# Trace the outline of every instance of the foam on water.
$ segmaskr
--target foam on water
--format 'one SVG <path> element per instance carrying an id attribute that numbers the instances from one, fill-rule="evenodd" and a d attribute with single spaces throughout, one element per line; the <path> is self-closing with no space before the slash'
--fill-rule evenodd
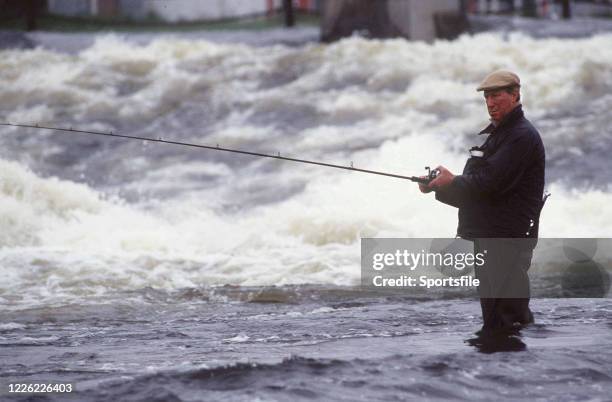
<path id="1" fill-rule="evenodd" d="M 74 56 L 39 49 L 22 51 L 4 51 L 0 67 L 3 110 L 9 120 L 24 121 L 29 114 L 41 123 L 61 121 L 69 110 L 83 124 L 91 125 L 101 118 L 107 125 L 158 117 L 185 103 L 202 100 L 202 96 L 209 96 L 213 106 L 244 104 L 256 110 L 246 110 L 247 114 L 265 110 L 273 115 L 291 105 L 309 106 L 320 112 L 359 120 L 405 114 L 410 109 L 463 116 L 474 105 L 480 106 L 480 100 L 474 96 L 474 85 L 489 71 L 502 67 L 519 70 L 525 84 L 523 97 L 532 115 L 544 115 L 552 108 L 555 112 L 580 105 L 587 98 L 608 94 L 612 88 L 612 79 L 609 74 L 612 57 L 607 48 L 612 35 L 600 35 L 587 39 L 539 40 L 516 34 L 505 39 L 497 34 L 483 34 L 465 37 L 453 42 L 438 41 L 432 45 L 401 40 L 376 41 L 353 38 L 330 45 L 308 45 L 297 49 L 278 46 L 258 48 L 234 44 L 222 44 L 166 38 L 155 40 L 145 46 L 136 45 L 115 35 L 100 36 L 93 46 Z M 228 118 L 239 118 L 243 109 L 235 111 Z M 479 114 L 482 122 L 482 110 L 473 110 Z"/>
<path id="2" fill-rule="evenodd" d="M 321 160 L 408 175 L 421 173 L 423 165 L 442 163 L 456 173 L 462 169 L 467 147 L 483 141 L 473 134 L 486 124 L 484 107 L 473 87 L 488 71 L 502 67 L 518 70 L 524 83 L 523 100 L 529 117 L 540 127 L 549 157 L 548 187 L 554 193 L 543 213 L 540 234 L 544 237 L 610 237 L 612 195 L 600 172 L 610 171 L 607 152 L 612 144 L 609 120 L 612 107 L 612 67 L 611 34 L 584 39 L 538 40 L 519 35 L 484 34 L 431 44 L 398 40 L 378 41 L 353 38 L 329 45 L 311 44 L 294 49 L 282 46 L 259 47 L 163 37 L 141 46 L 117 36 L 101 36 L 92 47 L 72 56 L 42 49 L 0 52 L 0 118 L 10 121 L 98 129 L 222 145 Z M 0 170 L 0 259 L 6 279 L 0 285 L 0 298 L 15 305 L 67 300 L 147 287 L 170 289 L 228 284 L 261 285 L 300 283 L 358 285 L 360 237 L 450 237 L 456 228 L 456 211 L 419 194 L 414 184 L 392 179 L 271 161 L 234 158 L 167 147 L 124 142 L 106 142 L 35 131 L 2 128 Z M 603 162 L 609 166 L 591 170 L 589 163 Z"/>

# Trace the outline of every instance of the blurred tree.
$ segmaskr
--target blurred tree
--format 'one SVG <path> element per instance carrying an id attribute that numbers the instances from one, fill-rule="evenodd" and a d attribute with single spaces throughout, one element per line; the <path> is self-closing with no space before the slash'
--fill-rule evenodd
<path id="1" fill-rule="evenodd" d="M 30 31 L 37 29 L 37 18 L 40 13 L 45 12 L 47 8 L 47 4 L 46 0 L 0 0 L 0 24 L 2 20 L 7 21 L 13 20 L 25 22 L 25 28 Z"/>
<path id="2" fill-rule="evenodd" d="M 523 16 L 530 17 L 537 17 L 537 5 L 536 0 L 523 0 Z"/>
<path id="3" fill-rule="evenodd" d="M 562 14 L 564 19 L 570 19 L 571 17 L 571 9 L 570 0 L 562 0 L 562 7 L 563 11 Z"/>
<path id="4" fill-rule="evenodd" d="M 26 31 L 32 31 L 36 30 L 37 26 L 36 22 L 37 12 L 37 0 L 26 0 L 25 3 Z"/>
<path id="5" fill-rule="evenodd" d="M 295 20 L 293 6 L 293 0 L 283 0 L 283 5 L 285 17 L 285 26 L 288 27 L 293 27 L 295 24 Z"/>

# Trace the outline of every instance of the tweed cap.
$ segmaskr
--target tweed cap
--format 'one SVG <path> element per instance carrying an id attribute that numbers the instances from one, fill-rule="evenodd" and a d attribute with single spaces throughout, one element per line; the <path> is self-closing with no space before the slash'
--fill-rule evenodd
<path id="1" fill-rule="evenodd" d="M 520 86 L 520 81 L 519 77 L 515 73 L 505 70 L 498 70 L 488 75 L 480 84 L 477 89 L 477 91 L 481 91 L 492 90 L 510 87 L 515 86 Z"/>

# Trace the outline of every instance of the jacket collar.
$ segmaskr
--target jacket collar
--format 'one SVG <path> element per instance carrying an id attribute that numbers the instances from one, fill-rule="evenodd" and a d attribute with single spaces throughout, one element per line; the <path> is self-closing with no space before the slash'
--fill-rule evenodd
<path id="1" fill-rule="evenodd" d="M 519 104 L 501 120 L 499 124 L 496 125 L 492 123 L 490 124 L 484 129 L 478 133 L 479 135 L 484 134 L 493 134 L 501 128 L 501 127 L 506 126 L 511 124 L 517 120 L 523 117 L 524 115 L 521 104 Z"/>

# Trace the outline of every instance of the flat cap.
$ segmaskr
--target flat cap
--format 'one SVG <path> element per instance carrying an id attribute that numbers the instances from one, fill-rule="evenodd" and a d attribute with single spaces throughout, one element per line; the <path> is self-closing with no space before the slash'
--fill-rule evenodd
<path id="1" fill-rule="evenodd" d="M 515 73 L 505 70 L 498 70 L 488 75 L 480 84 L 477 89 L 477 91 L 481 91 L 492 90 L 510 87 L 515 86 L 520 86 L 520 81 L 519 77 Z"/>

